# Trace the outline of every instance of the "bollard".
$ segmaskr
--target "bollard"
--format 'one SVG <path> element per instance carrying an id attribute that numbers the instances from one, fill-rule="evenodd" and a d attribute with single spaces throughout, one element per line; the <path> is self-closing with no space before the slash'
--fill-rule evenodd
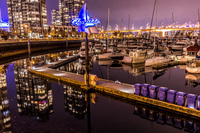
<path id="1" fill-rule="evenodd" d="M 185 121 L 184 124 L 184 131 L 186 131 L 192 133 L 194 132 L 194 123 L 190 121 Z"/>
<path id="2" fill-rule="evenodd" d="M 158 86 L 152 85 L 150 86 L 149 87 L 149 94 L 150 98 L 155 99 L 157 98 L 157 92 Z"/>
<path id="3" fill-rule="evenodd" d="M 135 90 L 135 95 L 140 95 L 141 91 L 141 84 L 137 83 L 138 84 L 134 84 Z"/>
<path id="4" fill-rule="evenodd" d="M 196 109 L 196 101 L 197 95 L 193 94 L 187 94 L 187 107 L 189 108 Z"/>
<path id="5" fill-rule="evenodd" d="M 200 94 L 197 98 L 197 109 L 200 110 Z"/>
<path id="6" fill-rule="evenodd" d="M 175 90 L 168 90 L 167 93 L 167 102 L 172 103 L 176 102 L 175 101 L 175 95 L 177 91 Z"/>
<path id="7" fill-rule="evenodd" d="M 147 84 L 142 84 L 141 88 L 141 92 L 142 96 L 147 97 L 148 97 L 149 93 L 149 86 L 151 85 Z"/>
<path id="8" fill-rule="evenodd" d="M 28 40 L 28 52 L 30 60 L 31 60 L 31 45 L 30 47 L 31 43 L 30 45 L 30 40 Z"/>
<path id="9" fill-rule="evenodd" d="M 168 88 L 164 87 L 160 87 L 159 89 L 158 87 L 158 99 L 161 101 L 166 101 L 167 93 Z"/>
<path id="10" fill-rule="evenodd" d="M 68 39 L 66 39 L 66 50 L 68 47 Z"/>
<path id="11" fill-rule="evenodd" d="M 176 104 L 182 106 L 186 105 L 185 104 L 185 99 L 186 93 L 182 92 L 181 93 L 180 91 L 176 93 Z"/>

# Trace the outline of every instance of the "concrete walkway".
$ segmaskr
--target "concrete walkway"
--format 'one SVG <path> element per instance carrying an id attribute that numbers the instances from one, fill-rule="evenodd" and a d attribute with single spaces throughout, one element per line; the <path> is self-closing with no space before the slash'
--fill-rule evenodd
<path id="1" fill-rule="evenodd" d="M 54 69 L 51 69 L 58 64 L 69 63 L 70 60 L 71 62 L 74 58 L 74 60 L 78 58 L 78 55 L 74 55 L 76 56 L 71 56 L 67 58 L 63 59 L 59 61 L 50 63 L 51 64 L 44 65 L 40 67 L 34 68 L 33 70 L 40 72 L 57 76 L 62 77 L 69 79 L 74 80 L 74 82 L 79 81 L 83 83 L 84 83 L 84 76 L 82 75 L 69 72 L 62 71 Z M 112 89 L 131 94 L 134 94 L 135 92 L 134 86 L 132 85 L 125 84 L 121 83 L 121 84 L 116 83 L 113 81 L 101 79 L 98 79 L 97 84 L 99 86 Z"/>

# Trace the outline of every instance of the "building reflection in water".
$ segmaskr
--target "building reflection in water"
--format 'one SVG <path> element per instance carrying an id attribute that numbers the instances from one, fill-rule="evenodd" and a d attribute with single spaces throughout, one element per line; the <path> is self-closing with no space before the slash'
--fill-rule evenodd
<path id="1" fill-rule="evenodd" d="M 31 76 L 28 72 L 27 68 L 29 67 L 30 63 L 31 62 L 27 59 L 23 59 L 23 60 L 16 61 L 14 64 L 15 73 L 15 77 L 17 94 L 17 102 L 18 110 L 19 114 L 24 115 L 29 115 L 35 117 L 39 120 L 44 121 L 48 119 L 50 113 L 53 113 L 53 99 L 52 95 L 51 82 L 48 81 L 34 76 Z"/>
<path id="2" fill-rule="evenodd" d="M 75 118 L 80 119 L 84 119 L 84 117 L 87 112 L 88 101 L 90 104 L 90 102 L 95 104 L 98 101 L 95 93 L 87 93 L 73 87 L 64 85 L 63 87 L 64 89 L 65 108 L 66 111 L 70 113 L 70 114 L 75 116 Z"/>
<path id="3" fill-rule="evenodd" d="M 2 64 L 0 67 L 0 113 L 1 111 L 0 116 L 0 132 L 11 132 L 11 120 L 9 108 L 9 102 L 7 89 L 6 76 L 6 70 L 4 66 Z"/>
<path id="4" fill-rule="evenodd" d="M 171 117 L 173 116 L 166 115 L 162 113 L 157 112 L 150 110 L 149 110 L 145 108 L 134 106 L 134 109 L 133 114 L 140 116 L 142 118 L 147 119 L 154 122 L 164 125 L 165 124 L 171 126 L 172 126 L 181 130 L 183 130 L 187 132 L 194 132 L 195 130 L 195 133 L 199 133 L 200 131 L 200 125 L 190 121 L 191 120 L 183 120 L 179 118 Z"/>

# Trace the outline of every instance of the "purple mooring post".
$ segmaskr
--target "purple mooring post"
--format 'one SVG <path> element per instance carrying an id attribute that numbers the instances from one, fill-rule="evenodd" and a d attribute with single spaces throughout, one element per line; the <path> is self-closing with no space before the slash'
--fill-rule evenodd
<path id="1" fill-rule="evenodd" d="M 141 91 L 142 96 L 147 97 L 148 97 L 149 93 L 149 86 L 151 85 L 147 84 L 142 84 Z"/>
<path id="2" fill-rule="evenodd" d="M 135 84 L 134 83 L 135 91 L 135 95 L 140 95 L 141 91 L 141 84 L 137 84 L 139 83 Z"/>
<path id="3" fill-rule="evenodd" d="M 180 91 L 176 93 L 176 101 L 177 105 L 184 106 L 185 102 L 185 98 L 186 94 L 187 93 L 181 92 Z"/>
<path id="4" fill-rule="evenodd" d="M 164 87 L 160 87 L 159 89 L 158 87 L 158 99 L 161 101 L 166 101 L 167 93 L 168 88 Z"/>
<path id="5" fill-rule="evenodd" d="M 149 94 L 150 98 L 155 99 L 157 98 L 157 92 L 158 86 L 154 85 L 150 85 L 152 86 L 149 86 Z"/>
<path id="6" fill-rule="evenodd" d="M 196 101 L 197 95 L 193 94 L 187 94 L 187 107 L 189 108 L 196 109 Z"/>
<path id="7" fill-rule="evenodd" d="M 177 91 L 175 90 L 168 90 L 167 93 L 167 101 L 170 103 L 174 103 L 175 101 L 175 96 Z"/>

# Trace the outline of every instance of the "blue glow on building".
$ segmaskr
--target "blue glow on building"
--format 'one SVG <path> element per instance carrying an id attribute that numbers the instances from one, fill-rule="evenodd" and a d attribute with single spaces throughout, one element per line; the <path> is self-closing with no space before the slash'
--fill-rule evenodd
<path id="1" fill-rule="evenodd" d="M 91 18 L 87 10 L 86 9 L 86 4 L 84 4 L 79 13 L 79 17 L 74 19 L 71 23 L 73 24 L 71 25 L 78 26 L 78 32 L 88 32 L 88 27 L 92 27 L 97 26 L 95 25 L 101 22 L 97 19 L 91 19 Z"/>

